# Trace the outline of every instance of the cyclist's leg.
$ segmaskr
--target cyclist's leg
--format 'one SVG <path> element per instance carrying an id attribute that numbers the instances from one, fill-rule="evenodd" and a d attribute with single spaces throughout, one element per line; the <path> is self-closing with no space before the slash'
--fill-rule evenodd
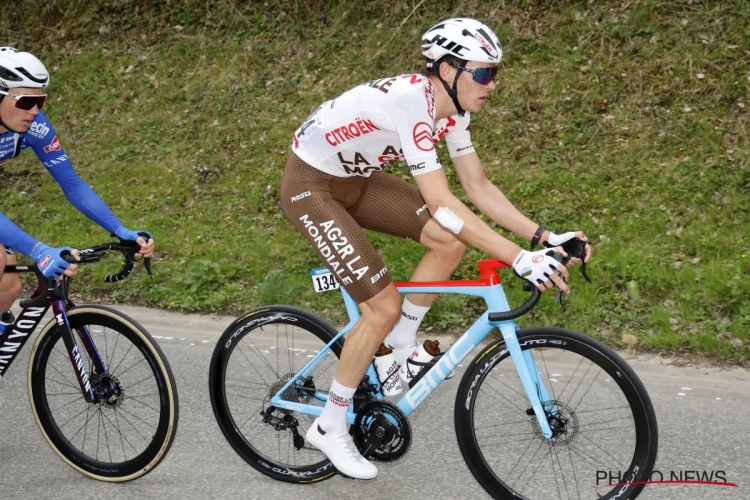
<path id="1" fill-rule="evenodd" d="M 310 242 L 338 281 L 360 306 L 362 317 L 347 335 L 327 403 L 316 424 L 308 430 L 307 439 L 329 457 L 336 468 L 348 475 L 359 478 L 374 478 L 378 469 L 358 455 L 352 455 L 352 447 L 343 443 L 352 440 L 346 431 L 346 412 L 356 390 L 383 339 L 399 318 L 399 296 L 381 258 L 361 228 L 347 210 L 348 206 L 355 203 L 367 180 L 352 178 L 337 178 L 319 171 L 305 163 L 292 153 L 285 168 L 280 192 L 283 211 L 289 220 Z M 337 190 L 331 189 L 335 182 Z"/>
<path id="2" fill-rule="evenodd" d="M 5 263 L 0 268 L 0 310 L 10 310 L 15 300 L 21 296 L 22 292 L 22 286 L 19 274 L 11 273 L 4 276 L 2 272 L 4 265 L 13 265 L 17 264 L 16 256 L 13 251 L 0 245 L 1 249 L 0 252 L 5 259 Z"/>
<path id="3" fill-rule="evenodd" d="M 402 179 L 386 172 L 377 172 L 371 176 L 366 189 L 352 213 L 355 219 L 363 228 L 420 242 L 428 249 L 412 274 L 409 281 L 447 280 L 460 263 L 466 250 L 466 245 L 432 219 L 428 209 L 418 189 Z M 412 303 L 427 306 L 431 305 L 438 296 L 435 294 L 408 294 L 409 299 Z"/>
<path id="4" fill-rule="evenodd" d="M 379 172 L 372 175 L 366 191 L 362 196 L 357 207 L 352 211 L 354 217 L 364 228 L 417 241 L 428 248 L 410 278 L 410 281 L 432 281 L 447 280 L 459 264 L 466 250 L 466 246 L 432 219 L 425 203 L 417 188 L 396 176 L 383 172 Z M 404 301 L 401 319 L 393 330 L 387 341 L 390 346 L 398 348 L 412 345 L 416 340 L 416 334 L 420 324 L 432 304 L 437 298 L 438 294 L 407 294 Z"/>

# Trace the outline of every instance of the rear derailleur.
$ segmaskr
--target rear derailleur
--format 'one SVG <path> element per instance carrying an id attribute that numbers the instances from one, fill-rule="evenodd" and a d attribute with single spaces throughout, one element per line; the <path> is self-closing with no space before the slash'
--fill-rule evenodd
<path id="1" fill-rule="evenodd" d="M 305 441 L 298 431 L 298 427 L 299 423 L 297 419 L 290 414 L 282 413 L 283 417 L 279 417 L 273 414 L 279 410 L 272 406 L 260 412 L 260 414 L 263 418 L 263 422 L 273 427 L 277 431 L 281 431 L 291 429 L 293 437 L 293 443 L 296 449 L 300 450 L 304 447 Z"/>

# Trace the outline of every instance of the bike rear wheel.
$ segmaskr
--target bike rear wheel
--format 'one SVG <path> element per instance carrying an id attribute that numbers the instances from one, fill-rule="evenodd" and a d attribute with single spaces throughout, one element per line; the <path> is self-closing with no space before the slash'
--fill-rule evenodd
<path id="1" fill-rule="evenodd" d="M 600 342 L 576 332 L 555 328 L 532 328 L 518 331 L 517 336 L 522 350 L 532 356 L 541 379 L 549 392 L 550 399 L 542 402 L 551 427 L 555 426 L 558 432 L 551 440 L 543 437 L 504 340 L 498 340 L 481 351 L 469 365 L 458 389 L 454 413 L 456 436 L 464 459 L 475 478 L 494 499 L 635 499 L 645 485 L 635 483 L 648 480 L 655 463 L 658 445 L 657 421 L 651 401 L 645 388 L 631 367 L 614 351 Z"/>
<path id="2" fill-rule="evenodd" d="M 147 331 L 135 321 L 114 309 L 101 306 L 80 306 L 66 312 L 78 348 L 89 375 L 89 382 L 98 399 L 92 404 L 84 399 L 62 336 L 63 331 L 55 320 L 48 323 L 40 333 L 33 347 L 28 370 L 28 385 L 31 408 L 41 432 L 54 451 L 70 466 L 93 479 L 110 482 L 125 482 L 141 477 L 153 470 L 165 457 L 174 440 L 178 421 L 178 398 L 174 376 L 163 352 Z M 91 357 L 80 338 L 86 329 L 109 372 L 104 375 L 96 373 Z"/>
<path id="3" fill-rule="evenodd" d="M 260 308 L 250 311 L 235 321 L 224 331 L 214 350 L 209 371 L 209 392 L 214 413 L 220 429 L 234 450 L 252 467 L 271 478 L 292 483 L 310 483 L 329 478 L 337 473 L 328 458 L 316 449 L 306 444 L 298 450 L 294 440 L 303 439 L 314 418 L 306 414 L 272 407 L 269 400 L 316 354 L 339 333 L 333 326 L 311 313 L 295 307 L 274 305 Z M 324 404 L 338 364 L 342 343 L 340 338 L 313 371 L 305 386 L 295 385 L 286 390 L 283 399 L 306 404 Z"/>

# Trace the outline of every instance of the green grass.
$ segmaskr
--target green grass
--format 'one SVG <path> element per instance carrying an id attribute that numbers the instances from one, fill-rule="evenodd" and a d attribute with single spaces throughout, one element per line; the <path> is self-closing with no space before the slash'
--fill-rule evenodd
<path id="1" fill-rule="evenodd" d="M 277 210 L 280 177 L 289 149 L 291 134 L 315 106 L 354 85 L 375 78 L 420 69 L 419 35 L 441 18 L 464 14 L 488 20 L 503 41 L 505 54 L 496 94 L 472 127 L 473 140 L 490 177 L 525 214 L 557 232 L 584 229 L 594 245 L 590 286 L 574 271 L 566 315 L 547 296 L 520 324 L 567 326 L 620 346 L 623 333 L 637 336 L 641 345 L 660 350 L 707 354 L 734 361 L 747 359 L 750 322 L 750 253 L 747 249 L 750 178 L 748 116 L 750 109 L 750 4 L 744 1 L 534 2 L 424 2 L 414 11 L 414 2 L 259 2 L 131 0 L 99 3 L 50 1 L 40 10 L 36 1 L 4 2 L 0 7 L 0 39 L 37 53 L 53 72 L 48 113 L 78 173 L 90 183 L 128 227 L 153 231 L 157 244 L 153 281 L 139 273 L 116 287 L 101 283 L 105 265 L 82 273 L 75 289 L 104 299 L 186 311 L 237 312 L 274 301 L 312 309 L 337 323 L 344 313 L 338 294 L 314 294 L 308 269 L 322 265 L 315 253 Z M 31 152 L 2 166 L 2 211 L 38 238 L 52 245 L 85 246 L 108 238 L 69 204 Z M 467 326 L 483 306 L 472 298 L 443 296 L 425 320 L 426 329 L 457 331 Z M 371 234 L 396 280 L 406 280 L 424 251 L 417 243 Z M 454 277 L 475 278 L 477 261 L 487 255 L 471 249 Z M 523 301 L 520 281 L 505 274 L 511 303 Z M 397 163 L 389 171 L 409 180 L 408 169 Z M 451 166 L 446 167 L 449 179 L 466 200 Z M 445 146 L 437 149 L 445 165 L 449 164 Z"/>

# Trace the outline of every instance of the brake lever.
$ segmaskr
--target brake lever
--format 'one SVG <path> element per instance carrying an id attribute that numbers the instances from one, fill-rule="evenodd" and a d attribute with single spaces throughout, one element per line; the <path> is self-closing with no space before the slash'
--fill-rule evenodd
<path id="1" fill-rule="evenodd" d="M 122 248 L 121 252 L 125 253 L 125 251 L 131 252 L 131 257 L 134 261 L 136 255 L 140 250 L 140 246 L 137 242 L 130 240 L 124 240 L 113 234 L 113 236 L 117 237 L 120 242 L 120 246 L 130 247 L 126 250 Z M 143 262 L 149 278 L 153 278 L 151 267 L 151 257 L 144 257 Z M 139 232 L 138 235 L 142 237 L 147 243 L 149 239 L 148 233 L 144 232 Z"/>
<path id="2" fill-rule="evenodd" d="M 144 266 L 147 272 L 149 278 L 153 278 L 151 270 L 151 258 L 149 257 L 144 257 Z M 150 238 L 149 239 L 148 233 L 144 232 L 139 232 L 138 234 L 147 242 L 148 242 Z"/>
<path id="3" fill-rule="evenodd" d="M 577 238 L 573 238 L 562 245 L 562 247 L 570 257 L 579 258 L 581 261 L 580 270 L 586 280 L 590 283 L 592 282 L 586 271 L 586 266 L 587 264 L 584 260 L 586 253 L 586 241 Z"/>
<path id="4" fill-rule="evenodd" d="M 563 304 L 562 299 L 563 291 L 559 287 L 555 295 L 555 300 L 561 308 L 563 312 L 566 312 L 566 309 Z M 559 253 L 554 253 L 553 258 L 565 266 L 570 259 Z M 563 281 L 565 281 L 564 277 L 560 271 L 554 271 Z"/>
<path id="5" fill-rule="evenodd" d="M 560 245 L 569 257 L 579 258 L 581 261 L 580 270 L 586 280 L 590 283 L 592 282 L 586 271 L 586 266 L 587 264 L 584 260 L 586 253 L 586 246 L 587 242 L 578 238 L 573 238 Z M 548 248 L 554 247 L 547 242 L 546 242 L 543 244 Z"/>
<path id="6" fill-rule="evenodd" d="M 586 280 L 590 283 L 592 282 L 586 271 L 586 263 L 584 259 L 586 255 L 586 241 L 577 238 L 573 238 L 560 246 L 568 254 L 567 258 L 560 254 L 556 254 L 554 258 L 565 265 L 573 257 L 581 259 L 581 263 L 580 270 Z M 562 302 L 562 290 L 558 288 L 555 299 L 565 313 L 566 310 Z M 548 243 L 545 243 L 546 246 L 551 247 Z M 558 275 L 562 278 L 562 276 L 558 271 Z"/>

